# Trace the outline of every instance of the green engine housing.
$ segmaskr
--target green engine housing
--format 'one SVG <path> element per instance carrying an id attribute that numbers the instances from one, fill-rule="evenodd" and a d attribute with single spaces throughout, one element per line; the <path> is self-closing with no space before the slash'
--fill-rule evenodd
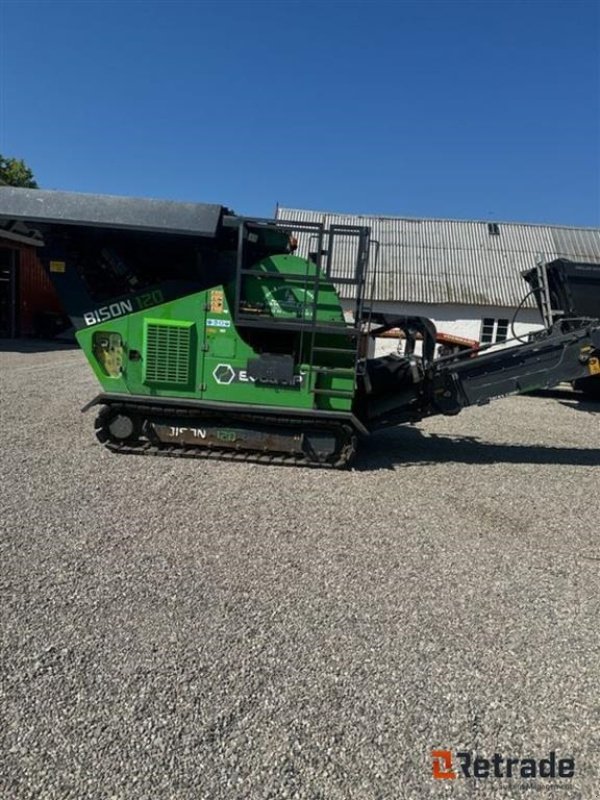
<path id="1" fill-rule="evenodd" d="M 356 363 L 356 341 L 350 337 L 340 300 L 334 287 L 310 260 L 285 254 L 266 257 L 252 267 L 252 274 L 243 278 L 240 305 L 246 316 L 257 320 L 255 325 L 238 325 L 235 320 L 236 286 L 234 281 L 162 303 L 160 290 L 135 299 L 142 309 L 130 311 L 115 302 L 109 308 L 112 318 L 78 330 L 76 337 L 105 393 L 188 399 L 284 408 L 313 409 L 347 412 L 351 410 L 355 391 Z M 264 357 L 284 360 L 289 371 L 286 378 L 253 377 L 253 364 Z"/>

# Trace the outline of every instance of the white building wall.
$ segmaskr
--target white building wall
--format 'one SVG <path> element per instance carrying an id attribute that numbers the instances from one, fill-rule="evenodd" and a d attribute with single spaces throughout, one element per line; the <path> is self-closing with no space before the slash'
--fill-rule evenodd
<path id="1" fill-rule="evenodd" d="M 483 318 L 506 319 L 511 320 L 516 309 L 498 306 L 478 306 L 462 304 L 426 304 L 403 302 L 377 302 L 373 304 L 373 310 L 393 315 L 409 315 L 426 317 L 433 321 L 438 331 L 480 341 L 482 322 Z M 521 336 L 543 327 L 540 315 L 537 309 L 520 309 L 514 326 L 516 335 Z M 375 355 L 378 356 L 397 351 L 399 340 L 388 338 L 376 340 Z M 345 311 L 352 313 L 353 308 L 352 301 L 343 301 Z M 508 336 L 512 337 L 510 327 Z"/>

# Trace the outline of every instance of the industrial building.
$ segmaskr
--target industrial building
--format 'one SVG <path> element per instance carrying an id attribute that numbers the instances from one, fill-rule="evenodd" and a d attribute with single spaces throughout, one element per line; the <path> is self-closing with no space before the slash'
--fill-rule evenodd
<path id="1" fill-rule="evenodd" d="M 532 296 L 525 298 L 527 288 L 520 274 L 540 261 L 547 262 L 562 257 L 585 262 L 600 263 L 600 229 L 533 224 L 353 215 L 280 207 L 275 215 L 280 220 L 321 222 L 325 225 L 367 225 L 378 244 L 372 254 L 369 278 L 373 310 L 431 318 L 441 332 L 488 344 L 499 344 L 511 336 L 511 322 L 516 313 L 515 333 L 522 335 L 542 325 Z M 0 337 L 48 336 L 65 327 L 65 319 L 60 302 L 37 256 L 37 248 L 25 231 L 1 231 L 0 242 Z M 352 269 L 353 252 L 350 240 L 347 248 L 338 242 L 335 275 Z M 349 313 L 353 307 L 351 287 L 342 284 L 337 287 Z M 396 349 L 398 340 L 390 339 L 378 343 L 378 352 Z M 304 255 L 311 249 L 311 242 L 300 234 L 300 253 Z"/>
<path id="2" fill-rule="evenodd" d="M 533 296 L 525 297 L 528 288 L 520 274 L 540 261 L 549 262 L 561 257 L 581 262 L 600 263 L 600 228 L 583 228 L 533 224 L 353 215 L 279 207 L 276 213 L 279 220 L 320 222 L 326 225 L 368 225 L 378 245 L 371 257 L 372 303 L 374 310 L 398 314 L 423 316 L 433 320 L 439 331 L 487 344 L 500 344 L 511 337 L 511 322 L 516 313 L 515 333 L 520 336 L 543 326 Z M 338 258 L 344 262 L 334 264 L 333 274 L 339 275 L 354 268 L 350 241 L 346 249 L 337 245 Z M 396 349 L 398 341 L 389 339 L 378 342 L 377 353 Z M 348 310 L 352 309 L 352 297 L 348 295 L 344 283 L 337 286 Z M 300 236 L 300 250 L 303 255 L 311 248 L 310 241 Z"/>
<path id="3" fill-rule="evenodd" d="M 33 337 L 48 338 L 67 327 L 68 323 L 55 290 L 37 255 L 37 246 L 31 243 L 31 238 L 26 231 L 16 227 L 11 230 L 3 230 L 0 234 L 0 338 Z"/>

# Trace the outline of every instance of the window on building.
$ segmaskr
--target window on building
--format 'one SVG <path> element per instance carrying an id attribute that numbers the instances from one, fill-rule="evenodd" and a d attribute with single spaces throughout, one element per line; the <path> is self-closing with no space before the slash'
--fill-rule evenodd
<path id="1" fill-rule="evenodd" d="M 483 344 L 493 344 L 505 342 L 507 340 L 509 323 L 508 319 L 483 318 L 481 330 L 480 341 Z"/>
<path id="2" fill-rule="evenodd" d="M 496 223 L 491 223 L 491 222 L 487 224 L 488 232 L 491 235 L 499 236 L 500 234 L 499 225 Z"/>
<path id="3" fill-rule="evenodd" d="M 481 343 L 492 343 L 494 340 L 494 336 L 495 320 L 491 318 L 484 318 L 482 322 L 482 326 L 480 339 Z"/>
<path id="4" fill-rule="evenodd" d="M 507 338 L 509 322 L 508 319 L 497 319 L 496 336 L 496 342 L 505 342 Z"/>

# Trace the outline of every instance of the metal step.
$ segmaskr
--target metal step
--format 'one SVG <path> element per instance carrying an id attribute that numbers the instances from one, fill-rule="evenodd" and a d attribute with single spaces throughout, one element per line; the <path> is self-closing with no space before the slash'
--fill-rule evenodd
<path id="1" fill-rule="evenodd" d="M 325 353 L 344 354 L 355 355 L 358 349 L 354 348 L 345 348 L 329 347 L 325 347 L 315 346 L 313 348 L 313 352 Z"/>
<path id="2" fill-rule="evenodd" d="M 332 376 L 347 377 L 354 377 L 356 369 L 352 368 L 313 366 L 312 371 L 316 373 L 321 374 Z"/>
<path id="3" fill-rule="evenodd" d="M 272 272 L 255 269 L 242 269 L 239 273 L 243 276 L 249 276 L 268 279 L 276 279 L 278 283 L 284 283 L 287 281 L 295 282 L 300 281 L 304 283 L 311 284 L 325 282 L 330 282 L 324 277 L 320 277 L 316 282 L 314 274 L 306 273 L 294 273 Z"/>
<path id="4" fill-rule="evenodd" d="M 326 396 L 344 398 L 353 398 L 355 393 L 351 391 L 315 388 L 311 390 L 313 394 L 318 394 Z"/>
<path id="5" fill-rule="evenodd" d="M 342 335 L 348 338 L 357 338 L 360 333 L 344 322 L 336 324 L 331 322 L 327 323 L 316 322 L 311 319 L 307 320 L 294 320 L 290 318 L 278 318 L 265 314 L 258 313 L 251 315 L 245 315 L 242 313 L 236 317 L 235 323 L 243 327 L 259 327 L 262 329 L 277 330 L 310 331 L 316 334 L 323 333 L 333 333 Z M 336 352 L 340 351 L 336 348 Z"/>

